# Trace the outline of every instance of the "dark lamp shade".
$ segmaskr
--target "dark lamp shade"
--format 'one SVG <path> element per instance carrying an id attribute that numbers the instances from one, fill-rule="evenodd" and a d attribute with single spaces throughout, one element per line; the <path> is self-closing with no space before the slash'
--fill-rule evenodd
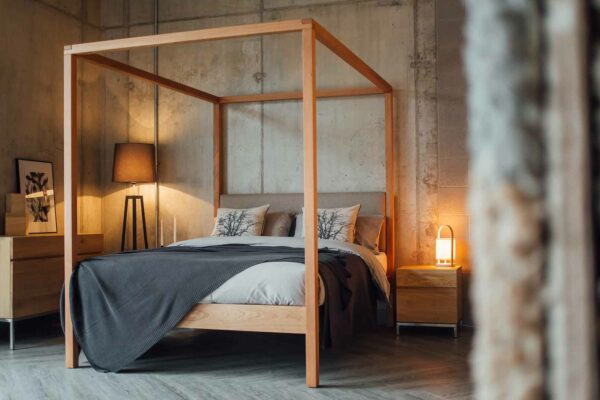
<path id="1" fill-rule="evenodd" d="M 116 143 L 114 149 L 113 176 L 113 182 L 132 183 L 147 183 L 156 181 L 155 166 L 155 149 L 153 144 L 137 143 Z"/>

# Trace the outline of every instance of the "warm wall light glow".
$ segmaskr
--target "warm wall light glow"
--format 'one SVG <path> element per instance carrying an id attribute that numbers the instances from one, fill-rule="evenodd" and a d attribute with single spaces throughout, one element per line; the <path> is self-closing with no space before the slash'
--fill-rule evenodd
<path id="1" fill-rule="evenodd" d="M 443 225 L 439 227 L 437 236 L 436 241 L 436 264 L 439 266 L 453 266 L 456 253 L 456 242 L 454 237 L 454 233 L 451 227 L 447 225 Z M 442 238 L 441 233 L 444 228 L 448 228 L 451 234 L 451 238 Z"/>

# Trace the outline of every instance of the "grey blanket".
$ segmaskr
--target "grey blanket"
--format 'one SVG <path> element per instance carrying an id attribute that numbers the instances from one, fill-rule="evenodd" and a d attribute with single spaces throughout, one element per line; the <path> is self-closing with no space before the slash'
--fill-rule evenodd
<path id="1" fill-rule="evenodd" d="M 75 335 L 90 364 L 96 369 L 102 371 L 118 371 L 131 363 L 156 343 L 170 330 L 201 300 L 233 276 L 254 265 L 266 262 L 284 261 L 304 263 L 304 250 L 299 248 L 231 244 L 208 247 L 174 247 L 116 254 L 89 259 L 82 262 L 71 278 L 70 304 Z M 345 269 L 347 257 L 359 257 L 321 248 L 319 252 L 319 271 L 327 270 L 324 279 L 331 294 L 336 296 L 331 305 L 341 310 L 348 310 L 352 291 L 347 284 L 349 274 Z"/>

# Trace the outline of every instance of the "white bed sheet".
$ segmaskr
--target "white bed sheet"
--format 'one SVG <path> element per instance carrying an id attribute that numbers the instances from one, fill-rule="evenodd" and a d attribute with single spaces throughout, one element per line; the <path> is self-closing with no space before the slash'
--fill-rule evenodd
<path id="1" fill-rule="evenodd" d="M 255 265 L 234 276 L 199 303 L 240 304 L 282 305 L 295 306 L 304 306 L 305 285 L 304 278 L 305 269 L 304 264 L 289 262 L 270 262 Z M 324 303 L 324 286 L 319 277 L 319 305 Z"/>
<path id="2" fill-rule="evenodd" d="M 375 257 L 379 263 L 382 269 L 384 274 L 387 274 L 387 257 L 386 253 L 382 252 L 379 252 L 379 254 L 375 254 Z"/>
<path id="3" fill-rule="evenodd" d="M 199 303 L 277 305 L 304 306 L 304 275 L 305 269 L 304 264 L 289 262 L 270 262 L 255 265 L 234 276 L 212 293 L 203 299 Z M 347 250 L 347 246 L 341 246 L 343 250 L 360 255 L 369 267 L 376 281 L 381 281 L 381 277 L 385 278 L 387 258 L 385 254 L 381 253 L 372 257 L 364 256 L 363 248 L 358 251 Z M 200 246 L 210 245 L 210 241 L 194 239 L 189 241 L 179 242 L 173 245 Z M 325 295 L 323 283 L 319 277 L 319 303 L 323 304 Z M 267 243 L 258 241 L 255 245 L 282 245 L 278 240 L 273 242 L 268 239 Z M 336 245 L 332 246 L 331 241 L 320 241 L 320 247 L 341 247 Z M 385 294 L 389 293 L 385 287 L 380 287 Z M 373 254 L 367 250 L 370 255 Z M 362 246 L 352 245 L 358 247 Z"/>

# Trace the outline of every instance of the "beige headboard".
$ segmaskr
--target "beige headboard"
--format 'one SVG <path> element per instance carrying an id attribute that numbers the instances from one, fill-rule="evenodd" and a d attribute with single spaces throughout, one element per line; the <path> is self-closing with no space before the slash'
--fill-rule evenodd
<path id="1" fill-rule="evenodd" d="M 265 204 L 270 204 L 269 212 L 286 212 L 290 214 L 296 214 L 302 212 L 303 202 L 303 193 L 277 193 L 273 194 L 222 194 L 220 197 L 220 206 L 226 208 L 246 208 L 258 206 Z M 380 215 L 385 216 L 385 192 L 348 192 L 344 193 L 318 193 L 318 207 L 323 208 L 346 207 L 361 204 L 359 215 Z M 385 252 L 386 242 L 386 230 L 384 221 L 380 238 L 380 249 Z"/>

